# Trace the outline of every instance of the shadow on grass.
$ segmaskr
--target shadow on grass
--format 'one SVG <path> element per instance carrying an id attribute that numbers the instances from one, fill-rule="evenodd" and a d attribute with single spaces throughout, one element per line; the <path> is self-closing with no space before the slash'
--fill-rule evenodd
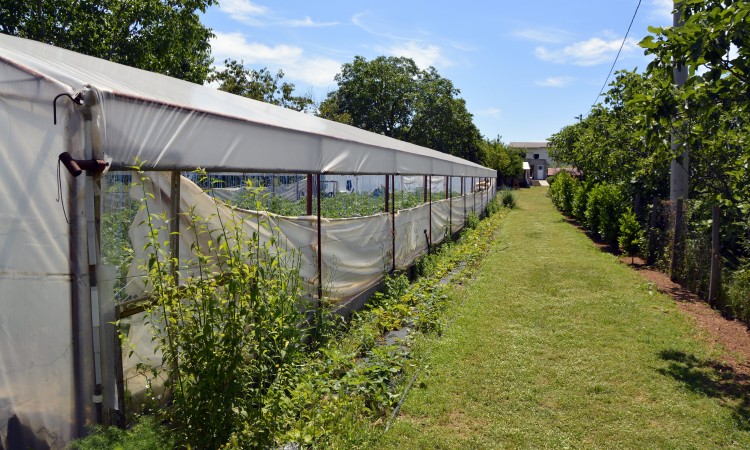
<path id="1" fill-rule="evenodd" d="M 680 382 L 691 391 L 722 400 L 723 406 L 733 409 L 733 417 L 738 428 L 746 431 L 750 430 L 750 376 L 736 372 L 732 367 L 713 360 L 704 360 L 677 350 L 665 350 L 659 353 L 660 358 L 668 363 L 668 367 L 658 370 L 661 374 L 669 376 Z"/>

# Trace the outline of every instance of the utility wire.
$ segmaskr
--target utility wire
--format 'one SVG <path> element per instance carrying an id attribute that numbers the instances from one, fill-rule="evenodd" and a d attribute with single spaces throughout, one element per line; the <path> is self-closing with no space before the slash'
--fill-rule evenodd
<path id="1" fill-rule="evenodd" d="M 624 38 L 618 51 L 614 61 L 611 67 L 604 83 L 602 87 L 591 106 L 587 115 L 589 114 L 595 105 L 597 100 L 602 94 L 608 83 L 609 79 L 612 74 L 616 64 L 630 32 L 633 24 L 638 12 L 642 0 L 639 0 L 632 17 Z"/>

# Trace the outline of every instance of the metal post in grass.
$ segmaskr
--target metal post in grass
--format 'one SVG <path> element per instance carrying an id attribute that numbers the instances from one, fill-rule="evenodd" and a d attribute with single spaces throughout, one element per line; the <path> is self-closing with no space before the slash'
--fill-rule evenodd
<path id="1" fill-rule="evenodd" d="M 396 268 L 396 238 L 395 217 L 395 213 L 396 209 L 395 204 L 395 175 L 392 175 L 391 203 L 391 207 L 392 241 L 392 268 L 391 273 L 394 273 Z"/>
<path id="2" fill-rule="evenodd" d="M 670 271 L 670 279 L 673 281 L 677 281 L 677 272 L 680 266 L 684 224 L 683 213 L 683 209 L 684 203 L 682 198 L 678 198 L 674 207 L 674 224 L 672 248 Z"/>
<path id="3" fill-rule="evenodd" d="M 170 270 L 176 286 L 178 283 L 177 275 L 179 263 L 179 235 L 180 231 L 179 222 L 179 210 L 181 198 L 180 184 L 181 176 L 179 171 L 171 171 L 170 198 L 169 237 L 170 254 L 171 258 Z"/>
<path id="4" fill-rule="evenodd" d="M 429 237 L 430 247 L 433 241 L 432 234 L 432 177 L 430 174 L 429 179 L 429 188 L 430 186 L 429 193 Z"/>
<path id="5" fill-rule="evenodd" d="M 472 184 L 471 189 L 473 200 L 473 213 L 476 214 L 476 201 L 475 188 L 475 184 L 474 177 L 471 178 L 471 182 Z"/>
<path id="6" fill-rule="evenodd" d="M 449 235 L 451 238 L 453 234 L 452 231 L 452 188 L 452 177 L 446 177 L 447 180 L 451 180 L 447 183 L 446 183 L 448 187 L 447 191 L 449 194 Z"/>
<path id="7" fill-rule="evenodd" d="M 463 199 L 463 205 L 464 221 L 463 226 L 467 225 L 466 224 L 467 213 L 466 210 L 466 194 L 465 183 L 466 179 L 465 176 L 461 176 L 461 195 Z"/>
<path id="8" fill-rule="evenodd" d="M 423 185 L 424 198 L 423 202 L 426 203 L 427 203 L 428 199 L 427 194 L 427 177 L 426 175 L 424 176 Z"/>
<path id="9" fill-rule="evenodd" d="M 712 240 L 711 263 L 711 269 L 709 289 L 709 302 L 711 305 L 715 305 L 719 291 L 721 266 L 720 253 L 720 207 L 717 205 L 712 205 Z"/>
<path id="10" fill-rule="evenodd" d="M 313 174 L 309 173 L 307 174 L 306 193 L 306 215 L 312 215 L 312 207 L 313 185 Z"/>
<path id="11" fill-rule="evenodd" d="M 323 292 L 322 255 L 322 238 L 321 215 L 321 175 L 317 173 L 316 178 L 318 187 L 317 204 L 317 259 L 318 281 L 318 303 L 322 302 Z"/>
<path id="12" fill-rule="evenodd" d="M 658 233 L 657 225 L 658 221 L 659 198 L 654 195 L 652 203 L 652 209 L 649 221 L 649 242 L 647 252 L 647 264 L 651 265 L 655 264 L 657 255 L 656 248 Z"/>
<path id="13" fill-rule="evenodd" d="M 390 176 L 386 174 L 385 179 L 385 188 L 384 195 L 385 201 L 384 208 L 384 212 L 389 212 L 389 208 L 390 190 L 389 191 L 390 185 L 389 187 Z"/>

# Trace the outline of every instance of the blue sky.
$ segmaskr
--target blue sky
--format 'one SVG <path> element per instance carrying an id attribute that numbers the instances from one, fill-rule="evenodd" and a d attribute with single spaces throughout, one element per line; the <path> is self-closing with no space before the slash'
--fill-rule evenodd
<path id="1" fill-rule="evenodd" d="M 492 139 L 500 134 L 504 142 L 544 140 L 564 126 L 575 121 L 574 116 L 588 112 L 605 80 L 639 0 L 513 1 L 450 1 L 336 0 L 312 1 L 220 0 L 221 5 L 207 10 L 203 22 L 217 34 L 211 45 L 216 64 L 227 58 L 243 60 L 248 67 L 285 70 L 285 81 L 293 82 L 301 93 L 311 93 L 318 102 L 336 87 L 333 78 L 343 64 L 360 54 L 369 60 L 381 55 L 406 56 L 414 59 L 420 67 L 434 66 L 459 89 L 481 132 Z M 638 14 L 615 69 L 644 69 L 649 62 L 636 42 L 648 34 L 647 27 L 671 25 L 671 0 L 642 0 Z"/>

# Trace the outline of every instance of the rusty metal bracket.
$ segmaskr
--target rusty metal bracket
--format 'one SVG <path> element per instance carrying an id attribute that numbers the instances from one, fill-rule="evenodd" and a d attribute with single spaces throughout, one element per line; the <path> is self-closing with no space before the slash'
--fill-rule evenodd
<path id="1" fill-rule="evenodd" d="M 83 105 L 84 101 L 82 93 L 79 93 L 74 97 L 67 93 L 63 93 L 56 96 L 53 100 L 53 114 L 54 124 L 57 125 L 56 112 L 56 103 L 59 98 L 64 96 L 69 98 L 73 102 L 79 105 Z"/>
<path id="2" fill-rule="evenodd" d="M 93 159 L 89 160 L 75 160 L 68 152 L 64 152 L 59 155 L 59 160 L 66 168 L 73 177 L 77 177 L 85 170 L 89 174 L 102 172 L 109 166 L 109 162 L 102 160 Z"/>

